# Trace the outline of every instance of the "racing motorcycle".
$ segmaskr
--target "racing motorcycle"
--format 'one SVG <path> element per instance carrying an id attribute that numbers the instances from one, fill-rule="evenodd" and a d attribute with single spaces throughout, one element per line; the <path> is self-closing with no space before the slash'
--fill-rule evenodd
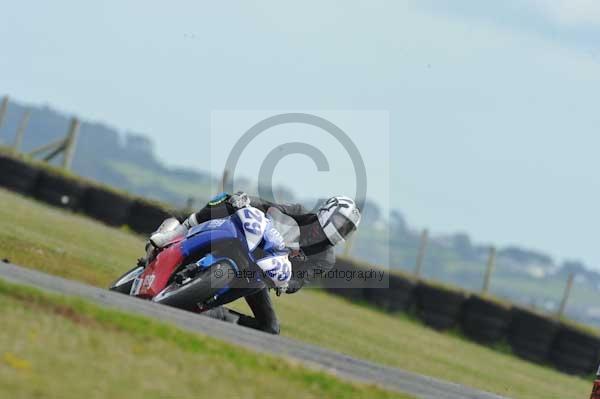
<path id="1" fill-rule="evenodd" d="M 249 206 L 237 211 L 229 217 L 211 220 L 191 228 L 185 236 L 177 237 L 157 252 L 151 253 L 146 266 L 138 266 L 127 272 L 113 283 L 110 290 L 187 310 L 199 312 L 233 301 L 247 294 L 249 290 L 261 289 L 267 287 L 284 290 L 291 277 L 291 263 L 288 257 L 290 251 L 272 220 L 259 209 Z M 159 231 L 171 229 L 179 223 L 176 219 L 169 219 L 160 226 Z"/>

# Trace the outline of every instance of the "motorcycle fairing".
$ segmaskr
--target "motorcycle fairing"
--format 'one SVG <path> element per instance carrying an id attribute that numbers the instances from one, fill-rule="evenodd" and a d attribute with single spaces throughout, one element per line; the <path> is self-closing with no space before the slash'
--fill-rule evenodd
<path id="1" fill-rule="evenodd" d="M 182 250 L 182 242 L 171 245 L 160 252 L 133 284 L 131 294 L 144 298 L 152 298 L 162 290 L 167 284 L 171 276 L 183 261 L 184 257 Z"/>
<path id="2" fill-rule="evenodd" d="M 245 246 L 251 261 L 256 262 L 253 251 L 261 244 L 263 257 L 258 265 L 277 286 L 281 286 L 288 282 L 291 276 L 291 265 L 287 256 L 288 252 L 283 238 L 272 224 L 270 219 L 259 209 L 252 207 L 247 207 L 237 211 L 235 215 L 226 218 L 210 220 L 190 229 L 185 237 L 180 237 L 167 247 L 162 250 L 156 257 L 136 279 L 131 290 L 131 295 L 149 299 L 154 297 L 165 288 L 171 277 L 184 262 L 188 262 L 196 256 L 204 256 L 197 263 L 199 267 L 208 268 L 213 265 L 217 259 L 210 253 L 210 245 L 225 240 L 237 240 Z M 228 289 L 226 286 L 218 296 L 227 293 Z M 257 284 L 261 279 L 257 276 Z M 270 256 L 264 257 L 265 252 Z M 218 258 L 230 260 L 229 258 Z M 234 268 L 238 267 L 233 263 Z"/>
<path id="3" fill-rule="evenodd" d="M 224 240 L 237 239 L 241 239 L 239 230 L 231 218 L 209 220 L 208 221 L 192 228 L 187 234 L 187 238 L 181 241 L 177 242 L 162 250 L 138 278 L 139 281 L 135 281 L 132 290 L 132 294 L 144 298 L 152 298 L 164 289 L 173 274 L 184 261 L 212 244 Z M 133 291 L 137 290 L 137 294 Z"/>
<path id="4" fill-rule="evenodd" d="M 234 221 L 230 218 L 229 218 L 211 220 L 194 227 L 188 232 L 186 240 L 183 241 L 181 245 L 184 257 L 188 257 L 199 251 L 207 246 L 222 240 L 235 239 L 241 239 L 239 230 L 237 229 Z"/>
<path id="5" fill-rule="evenodd" d="M 245 237 L 249 252 L 253 252 L 262 241 L 265 231 L 270 223 L 269 220 L 262 211 L 253 207 L 249 206 L 236 211 L 236 214 L 239 219 L 245 235 Z"/>

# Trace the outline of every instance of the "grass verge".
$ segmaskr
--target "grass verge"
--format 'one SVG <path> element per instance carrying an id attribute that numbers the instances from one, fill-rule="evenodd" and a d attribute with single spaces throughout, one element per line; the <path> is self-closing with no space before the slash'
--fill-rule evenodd
<path id="1" fill-rule="evenodd" d="M 589 396 L 590 382 L 582 378 L 568 376 L 549 368 L 526 362 L 511 355 L 478 345 L 452 334 L 442 334 L 426 328 L 418 322 L 404 315 L 389 315 L 371 308 L 356 305 L 316 290 L 305 289 L 296 294 L 283 296 L 274 300 L 282 325 L 284 335 L 373 361 L 517 398 L 532 398 L 559 399 Z M 107 227 L 84 217 L 55 209 L 0 189 L 0 258 L 7 257 L 16 263 L 100 286 L 106 286 L 115 278 L 133 264 L 142 251 L 143 239 L 125 231 Z M 248 311 L 246 305 L 242 302 L 234 304 L 239 310 Z"/>
<path id="2" fill-rule="evenodd" d="M 207 337 L 182 331 L 167 324 L 102 308 L 78 299 L 61 297 L 0 281 L 0 312 L 2 316 L 2 328 L 0 332 L 0 396 L 8 398 L 123 398 L 169 398 L 216 397 L 237 398 L 280 397 L 282 393 L 291 398 L 391 398 L 408 399 L 408 396 L 387 392 L 376 387 L 343 382 L 326 373 L 309 370 L 292 362 L 254 353 Z"/>

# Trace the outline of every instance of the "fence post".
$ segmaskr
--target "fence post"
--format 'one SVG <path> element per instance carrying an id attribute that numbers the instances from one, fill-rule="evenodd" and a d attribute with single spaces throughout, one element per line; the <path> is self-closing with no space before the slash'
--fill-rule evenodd
<path id="1" fill-rule="evenodd" d="M 482 294 L 484 295 L 488 293 L 490 285 L 491 279 L 492 274 L 495 266 L 496 250 L 496 249 L 493 245 L 490 249 L 490 252 L 487 264 L 482 290 Z"/>
<path id="2" fill-rule="evenodd" d="M 65 142 L 64 154 L 63 163 L 63 167 L 68 170 L 70 169 L 75 151 L 76 143 L 80 125 L 80 121 L 76 118 L 72 118 L 68 133 Z"/>
<path id="3" fill-rule="evenodd" d="M 574 281 L 575 273 L 571 272 L 568 277 L 568 278 L 562 300 L 561 301 L 560 306 L 558 310 L 557 316 L 559 319 L 563 317 L 566 307 L 568 299 L 569 298 L 572 287 Z"/>
<path id="4" fill-rule="evenodd" d="M 424 229 L 421 235 L 420 245 L 417 257 L 415 269 L 415 275 L 418 280 L 421 275 L 423 263 L 424 258 L 428 242 L 429 234 L 428 229 Z"/>
<path id="5" fill-rule="evenodd" d="M 7 111 L 9 99 L 8 95 L 3 98 L 1 105 L 0 103 L 0 129 L 2 128 Z"/>
<path id="6" fill-rule="evenodd" d="M 191 212 L 194 210 L 195 206 L 195 199 L 191 196 L 187 198 L 186 205 L 186 210 L 187 212 Z"/>
<path id="7" fill-rule="evenodd" d="M 13 147 L 16 152 L 18 152 L 19 151 L 22 144 L 24 134 L 30 119 L 31 112 L 28 108 L 24 113 L 20 123 L 17 130 L 15 140 Z"/>
<path id="8" fill-rule="evenodd" d="M 224 169 L 222 177 L 220 184 L 219 192 L 224 192 L 227 185 L 228 180 L 229 176 L 229 173 L 227 169 Z"/>
<path id="9" fill-rule="evenodd" d="M 349 257 L 354 243 L 355 237 L 358 232 L 356 231 L 352 234 L 346 239 L 344 248 L 343 255 L 345 257 Z"/>

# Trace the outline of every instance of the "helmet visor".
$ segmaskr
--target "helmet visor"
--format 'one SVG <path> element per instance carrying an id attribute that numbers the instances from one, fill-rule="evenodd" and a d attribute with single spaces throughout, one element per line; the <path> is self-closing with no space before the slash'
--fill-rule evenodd
<path id="1" fill-rule="evenodd" d="M 341 214 L 336 212 L 331 218 L 331 222 L 334 226 L 340 235 L 344 238 L 348 237 L 349 234 L 353 232 L 356 228 L 355 224 L 349 219 L 345 216 Z"/>

